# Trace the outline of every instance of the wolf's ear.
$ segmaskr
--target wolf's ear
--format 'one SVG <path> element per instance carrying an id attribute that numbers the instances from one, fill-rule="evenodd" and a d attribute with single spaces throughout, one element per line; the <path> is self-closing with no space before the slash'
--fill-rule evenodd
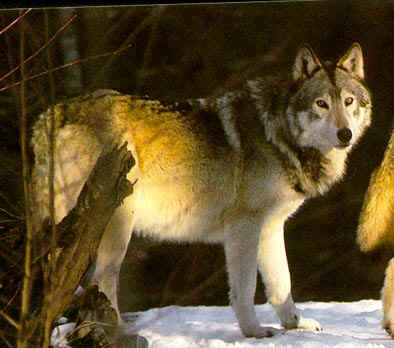
<path id="1" fill-rule="evenodd" d="M 361 46 L 357 43 L 353 43 L 351 47 L 348 50 L 343 57 L 338 60 L 337 67 L 345 70 L 351 74 L 361 79 L 364 79 L 364 71 L 363 56 Z"/>
<path id="2" fill-rule="evenodd" d="M 309 45 L 305 45 L 300 48 L 297 54 L 293 68 L 293 79 L 296 81 L 303 80 L 312 76 L 314 72 L 321 68 L 321 64 L 319 60 Z"/>

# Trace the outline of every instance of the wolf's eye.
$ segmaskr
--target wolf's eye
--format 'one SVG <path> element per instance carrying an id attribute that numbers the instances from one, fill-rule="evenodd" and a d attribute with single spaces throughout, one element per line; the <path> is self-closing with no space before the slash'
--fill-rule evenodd
<path id="1" fill-rule="evenodd" d="M 322 99 L 318 99 L 316 102 L 317 106 L 319 106 L 321 108 L 328 109 L 329 107 L 327 103 L 323 100 Z"/>
<path id="2" fill-rule="evenodd" d="M 351 97 L 347 97 L 344 102 L 345 102 L 345 106 L 348 106 L 352 104 L 353 102 L 353 98 Z"/>

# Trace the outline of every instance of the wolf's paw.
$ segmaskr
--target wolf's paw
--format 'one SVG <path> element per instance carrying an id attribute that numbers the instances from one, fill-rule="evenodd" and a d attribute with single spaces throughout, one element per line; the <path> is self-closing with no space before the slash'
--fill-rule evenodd
<path id="1" fill-rule="evenodd" d="M 130 312 L 128 313 L 122 313 L 121 316 L 121 320 L 124 322 L 136 322 L 138 320 L 139 316 L 139 314 L 137 313 Z"/>
<path id="2" fill-rule="evenodd" d="M 383 329 L 393 338 L 394 338 L 394 322 L 392 320 L 385 318 L 384 317 L 382 324 Z"/>
<path id="3" fill-rule="evenodd" d="M 249 337 L 260 338 L 271 337 L 278 334 L 283 334 L 285 330 L 277 329 L 272 327 L 268 327 L 258 326 L 258 327 L 243 329 L 242 328 L 242 332 L 245 337 Z"/>
<path id="4" fill-rule="evenodd" d="M 300 317 L 298 322 L 297 329 L 302 329 L 316 331 L 323 331 L 323 329 L 320 324 L 320 323 L 313 319 Z"/>
<path id="5" fill-rule="evenodd" d="M 323 330 L 320 324 L 320 323 L 313 319 L 301 317 L 299 314 L 293 314 L 292 318 L 291 319 L 293 320 L 287 320 L 286 322 L 282 322 L 283 327 L 286 329 L 298 329 L 316 331 L 321 331 Z"/>

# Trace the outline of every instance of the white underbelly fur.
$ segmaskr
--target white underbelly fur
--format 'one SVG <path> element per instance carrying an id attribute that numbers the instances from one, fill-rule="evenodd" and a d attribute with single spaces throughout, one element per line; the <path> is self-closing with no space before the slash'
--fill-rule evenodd
<path id="1" fill-rule="evenodd" d="M 222 240 L 222 224 L 221 217 L 224 207 L 216 202 L 211 202 L 203 201 L 197 197 L 189 196 L 185 195 L 183 187 L 169 183 L 167 184 L 145 184 L 142 179 L 141 182 L 136 184 L 132 199 L 127 202 L 132 206 L 126 208 L 134 212 L 134 230 L 161 240 L 194 241 L 217 241 Z"/>

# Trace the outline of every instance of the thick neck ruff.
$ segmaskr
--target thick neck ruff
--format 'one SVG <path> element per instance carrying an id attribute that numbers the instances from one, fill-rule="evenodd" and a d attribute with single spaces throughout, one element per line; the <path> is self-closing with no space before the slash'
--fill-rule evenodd
<path id="1" fill-rule="evenodd" d="M 312 147 L 299 147 L 284 141 L 276 142 L 273 138 L 272 145 L 277 149 L 286 174 L 291 185 L 296 192 L 300 193 L 309 198 L 321 195 L 328 191 L 332 186 L 343 175 L 345 164 L 346 152 L 340 152 L 334 149 L 327 154 L 323 154 L 318 150 Z"/>

